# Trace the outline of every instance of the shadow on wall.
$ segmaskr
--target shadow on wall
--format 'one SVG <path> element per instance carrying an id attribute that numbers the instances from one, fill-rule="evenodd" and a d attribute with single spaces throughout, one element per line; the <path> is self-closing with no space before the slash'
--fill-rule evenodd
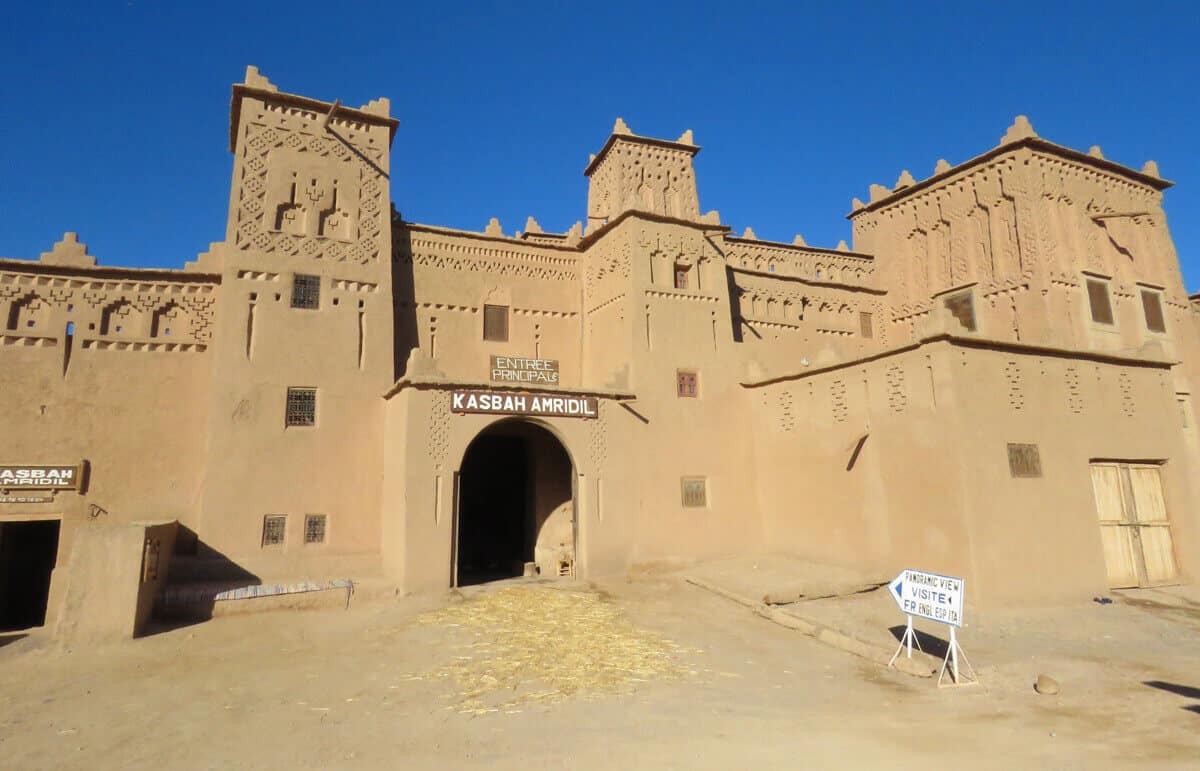
<path id="1" fill-rule="evenodd" d="M 157 593 L 150 621 L 138 636 L 148 636 L 206 621 L 212 618 L 218 594 L 245 587 L 262 585 L 261 579 L 199 539 L 196 533 L 186 526 L 179 525 L 167 580 Z"/>
<path id="2" fill-rule="evenodd" d="M 1143 685 L 1176 694 L 1187 698 L 1200 700 L 1200 688 L 1163 681 L 1154 680 L 1156 681 L 1143 681 Z M 1181 709 L 1200 715 L 1200 703 L 1195 703 L 1182 706 Z"/>
<path id="3" fill-rule="evenodd" d="M 398 211 L 392 208 L 392 265 L 393 301 L 394 379 L 398 380 L 407 374 L 405 370 L 411 351 L 419 346 L 420 342 L 415 303 L 415 285 L 410 232 L 401 226 L 402 222 Z"/>

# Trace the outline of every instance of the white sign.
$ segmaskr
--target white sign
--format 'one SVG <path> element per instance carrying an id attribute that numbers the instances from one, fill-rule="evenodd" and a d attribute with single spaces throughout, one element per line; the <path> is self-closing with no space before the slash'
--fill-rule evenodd
<path id="1" fill-rule="evenodd" d="M 958 627 L 963 625 L 964 580 L 959 578 L 921 571 L 905 569 L 887 587 L 903 613 Z"/>

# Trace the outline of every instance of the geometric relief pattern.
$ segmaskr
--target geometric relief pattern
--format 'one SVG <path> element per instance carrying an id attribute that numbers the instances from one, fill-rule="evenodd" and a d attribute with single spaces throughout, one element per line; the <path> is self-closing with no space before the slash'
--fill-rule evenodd
<path id="1" fill-rule="evenodd" d="M 12 296 L 23 308 L 38 305 L 65 306 L 76 302 L 73 318 L 79 327 L 76 334 L 80 337 L 116 335 L 116 323 L 106 330 L 105 320 L 139 319 L 140 323 L 123 332 L 121 346 L 81 341 L 84 348 L 168 351 L 202 351 L 211 340 L 215 308 L 214 285 L 202 283 L 179 283 L 164 281 L 112 280 L 34 275 L 0 272 L 0 301 Z M 0 310 L 6 319 L 11 313 L 12 305 L 0 303 Z M 128 345 L 131 339 L 139 345 Z"/>
<path id="2" fill-rule="evenodd" d="M 560 257 L 488 246 L 464 247 L 459 244 L 411 238 L 411 254 L 398 248 L 394 257 L 396 263 L 471 273 L 478 273 L 561 282 L 575 282 L 578 275 L 575 268 L 579 262 L 573 257 Z M 396 238 L 397 246 L 404 239 Z"/>
<path id="3" fill-rule="evenodd" d="M 606 417 L 603 409 L 604 401 L 598 403 L 599 414 L 597 419 L 588 422 L 589 436 L 589 447 L 593 468 L 598 472 L 603 469 L 607 458 L 607 430 Z"/>
<path id="4" fill-rule="evenodd" d="M 1074 414 L 1082 414 L 1084 410 L 1084 405 L 1082 393 L 1080 389 L 1080 377 L 1077 369 L 1073 367 L 1067 367 L 1065 374 L 1065 382 L 1067 393 L 1067 407 L 1070 412 Z"/>
<path id="5" fill-rule="evenodd" d="M 234 239 L 238 249 L 294 255 L 337 262 L 368 263 L 378 260 L 383 252 L 384 236 L 380 222 L 384 206 L 383 191 L 378 179 L 380 173 L 357 153 L 368 153 L 375 164 L 382 162 L 382 152 L 372 147 L 353 152 L 343 141 L 252 123 L 246 127 L 246 152 L 237 213 L 237 226 Z M 328 159 L 342 162 L 337 172 L 329 172 Z"/>
<path id="6" fill-rule="evenodd" d="M 447 393 L 439 390 L 431 391 L 432 404 L 430 409 L 427 436 L 427 451 L 436 468 L 440 469 L 445 460 L 448 450 L 448 439 L 450 419 L 449 397 Z"/>
<path id="7" fill-rule="evenodd" d="M 903 413 L 907 405 L 907 398 L 904 369 L 898 365 L 889 366 L 886 372 L 886 379 L 888 395 L 888 403 L 892 412 L 896 414 Z"/>
<path id="8" fill-rule="evenodd" d="M 1118 377 L 1122 411 L 1127 417 L 1133 417 L 1136 412 L 1136 408 L 1133 393 L 1132 381 L 1128 374 L 1124 373 L 1120 373 Z"/>
<path id="9" fill-rule="evenodd" d="M 1024 408 L 1025 402 L 1021 369 L 1019 365 L 1016 361 L 1009 361 L 1004 370 L 1008 391 L 1009 403 L 1011 408 L 1018 411 Z"/>
<path id="10" fill-rule="evenodd" d="M 796 422 L 796 418 L 794 410 L 794 397 L 791 391 L 785 389 L 780 391 L 779 395 L 780 419 L 780 427 L 785 431 L 789 432 L 794 430 Z"/>
<path id="11" fill-rule="evenodd" d="M 841 380 L 836 380 L 831 383 L 830 389 L 831 405 L 831 412 L 834 422 L 840 423 L 845 422 L 848 418 L 848 405 L 845 382 Z"/>

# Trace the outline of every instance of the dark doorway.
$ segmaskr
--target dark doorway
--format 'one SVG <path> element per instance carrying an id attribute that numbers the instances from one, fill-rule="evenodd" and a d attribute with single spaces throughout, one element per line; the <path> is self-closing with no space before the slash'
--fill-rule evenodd
<path id="1" fill-rule="evenodd" d="M 51 575 L 56 563 L 60 525 L 58 520 L 10 522 L 0 523 L 0 631 L 5 631 L 40 626 L 45 622 Z"/>
<path id="2" fill-rule="evenodd" d="M 464 586 L 529 574 L 560 574 L 562 564 L 567 561 L 573 574 L 574 554 L 574 518 L 571 461 L 561 443 L 545 428 L 519 420 L 500 422 L 482 432 L 469 446 L 461 466 L 458 483 L 455 585 Z"/>

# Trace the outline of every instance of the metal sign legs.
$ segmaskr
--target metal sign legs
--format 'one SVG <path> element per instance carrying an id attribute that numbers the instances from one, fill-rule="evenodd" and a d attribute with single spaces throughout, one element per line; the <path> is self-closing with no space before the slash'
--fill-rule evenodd
<path id="1" fill-rule="evenodd" d="M 978 683 L 978 679 L 963 650 L 957 640 L 955 627 L 951 626 L 949 646 L 939 674 L 938 687 L 966 685 Z M 947 670 L 947 664 L 950 669 L 952 682 L 942 683 Z M 960 657 L 962 666 L 960 670 Z"/>
<path id="2" fill-rule="evenodd" d="M 924 652 L 915 636 L 913 624 L 913 616 L 907 615 L 906 629 L 900 641 L 900 644 L 892 658 L 889 660 L 888 667 L 891 668 L 895 661 L 899 656 L 901 651 L 907 648 L 907 658 L 912 659 L 912 649 L 915 642 L 918 651 Z"/>

